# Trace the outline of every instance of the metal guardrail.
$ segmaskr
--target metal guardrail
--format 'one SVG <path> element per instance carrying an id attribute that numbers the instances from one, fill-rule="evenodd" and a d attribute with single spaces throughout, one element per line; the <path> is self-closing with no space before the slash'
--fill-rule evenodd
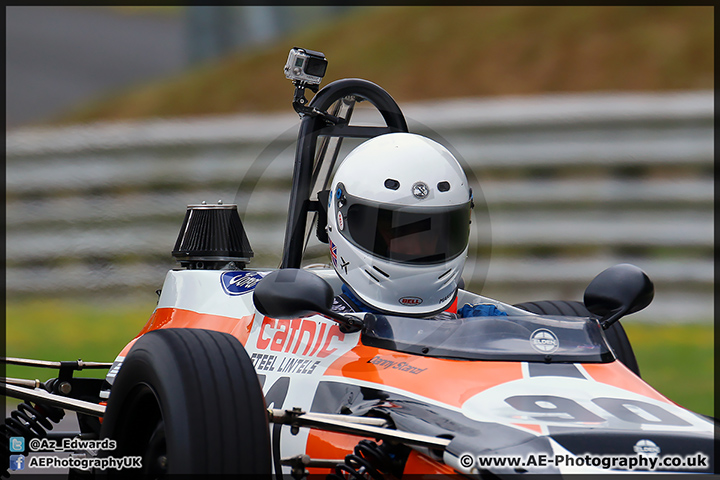
<path id="1" fill-rule="evenodd" d="M 484 285 L 483 294 L 512 302 L 546 298 L 580 298 L 584 287 L 604 267 L 628 261 L 642 266 L 657 283 L 656 301 L 646 310 L 646 319 L 677 320 L 678 310 L 709 322 L 713 312 L 714 99 L 711 91 L 659 94 L 597 94 L 495 99 L 470 99 L 402 105 L 411 130 L 433 137 L 455 150 L 476 182 L 476 200 L 486 199 L 476 211 L 474 250 L 464 276 L 470 285 Z M 167 269 L 176 266 L 170 255 L 187 204 L 221 199 L 238 202 L 256 255 L 255 266 L 276 266 L 280 253 L 298 121 L 294 114 L 216 117 L 208 119 L 99 124 L 62 128 L 9 131 L 6 140 L 7 219 L 7 294 L 134 292 L 138 288 L 159 289 Z M 371 109 L 358 108 L 355 117 L 358 123 L 375 123 Z"/>

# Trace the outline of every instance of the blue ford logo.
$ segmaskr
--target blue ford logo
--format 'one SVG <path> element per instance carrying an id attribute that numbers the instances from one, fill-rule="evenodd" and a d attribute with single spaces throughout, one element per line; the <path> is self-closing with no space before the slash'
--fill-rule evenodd
<path id="1" fill-rule="evenodd" d="M 264 273 L 255 272 L 233 271 L 231 272 L 224 272 L 221 276 L 221 282 L 224 292 L 229 295 L 234 296 L 245 294 L 254 289 L 258 282 L 264 277 Z"/>

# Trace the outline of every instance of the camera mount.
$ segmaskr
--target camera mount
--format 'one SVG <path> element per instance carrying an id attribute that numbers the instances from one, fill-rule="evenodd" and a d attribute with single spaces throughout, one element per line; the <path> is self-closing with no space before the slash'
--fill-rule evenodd
<path id="1" fill-rule="evenodd" d="M 316 94 L 318 90 L 318 85 L 309 85 L 299 81 L 294 81 L 295 89 L 292 105 L 294 110 L 298 113 L 301 118 L 306 115 L 314 117 L 319 116 L 331 124 L 336 125 L 344 122 L 344 119 L 335 116 L 307 105 L 308 101 L 305 97 L 305 88 L 308 88 Z"/>
<path id="2" fill-rule="evenodd" d="M 297 47 L 293 47 L 289 53 L 288 59 L 284 68 L 285 76 L 293 81 L 295 88 L 292 105 L 295 111 L 299 114 L 301 118 L 306 115 L 314 117 L 319 116 L 331 124 L 337 125 L 343 121 L 341 118 L 337 117 L 313 107 L 308 107 L 308 101 L 305 97 L 305 88 L 310 89 L 313 93 L 317 93 L 322 79 L 325 74 L 328 63 L 323 53 Z"/>

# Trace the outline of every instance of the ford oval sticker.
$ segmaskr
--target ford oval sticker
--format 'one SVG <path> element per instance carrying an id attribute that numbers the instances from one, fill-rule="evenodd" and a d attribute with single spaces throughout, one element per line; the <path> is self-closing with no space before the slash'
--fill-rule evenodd
<path id="1" fill-rule="evenodd" d="M 223 272 L 221 276 L 221 283 L 225 293 L 231 296 L 241 295 L 249 292 L 253 290 L 261 279 L 267 274 L 267 273 L 239 271 L 231 271 L 229 272 Z"/>

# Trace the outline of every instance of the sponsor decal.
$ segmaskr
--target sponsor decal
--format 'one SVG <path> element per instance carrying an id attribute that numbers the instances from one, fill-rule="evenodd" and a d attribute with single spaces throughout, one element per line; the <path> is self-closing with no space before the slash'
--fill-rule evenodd
<path id="1" fill-rule="evenodd" d="M 422 368 L 414 367 L 406 362 L 402 362 L 394 361 L 383 358 L 379 356 L 376 356 L 366 362 L 375 365 L 384 369 L 390 368 L 416 375 L 426 370 L 426 368 Z"/>
<path id="2" fill-rule="evenodd" d="M 330 253 L 332 262 L 334 267 L 337 267 L 337 246 L 333 243 L 331 239 L 329 239 Z"/>
<path id="3" fill-rule="evenodd" d="M 418 297 L 403 297 L 399 299 L 399 303 L 402 305 L 408 306 L 412 306 L 419 305 L 423 303 L 423 299 Z"/>
<path id="4" fill-rule="evenodd" d="M 635 444 L 633 448 L 634 452 L 640 455 L 656 455 L 660 453 L 660 449 L 655 443 L 650 440 L 646 439 L 642 439 Z"/>
<path id="5" fill-rule="evenodd" d="M 556 335 L 551 331 L 544 328 L 533 331 L 530 337 L 530 341 L 533 348 L 541 353 L 548 354 L 555 352 L 559 346 L 559 341 Z"/>
<path id="6" fill-rule="evenodd" d="M 341 262 L 341 267 L 343 270 L 346 275 L 348 273 L 348 269 L 347 268 L 350 263 L 351 262 L 347 261 L 341 256 L 340 258 Z"/>
<path id="7" fill-rule="evenodd" d="M 329 325 L 325 323 L 319 323 L 309 319 L 275 319 L 264 316 L 255 345 L 259 351 L 282 352 L 311 357 L 325 358 L 338 349 L 332 345 L 337 342 L 344 342 L 345 334 L 341 332 L 337 324 Z"/>
<path id="8" fill-rule="evenodd" d="M 338 229 L 340 230 L 344 230 L 344 220 L 343 216 L 341 212 L 338 212 L 337 217 L 337 221 Z"/>
<path id="9" fill-rule="evenodd" d="M 258 272 L 233 271 L 229 272 L 223 272 L 220 278 L 223 290 L 227 295 L 234 296 L 242 295 L 253 290 L 265 274 Z"/>
<path id="10" fill-rule="evenodd" d="M 280 409 L 298 407 L 309 410 L 318 384 L 329 367 L 340 357 L 348 352 L 359 343 L 360 333 L 348 334 L 343 333 L 335 322 L 318 315 L 303 318 L 287 319 L 275 319 L 256 314 L 252 326 L 252 330 L 245 345 L 264 393 L 267 407 Z M 282 435 L 280 451 L 304 451 L 306 438 L 301 435 Z"/>
<path id="11" fill-rule="evenodd" d="M 256 371 L 268 371 L 281 373 L 312 374 L 315 369 L 322 361 L 319 360 L 280 356 L 271 354 L 254 353 L 250 356 Z"/>
<path id="12" fill-rule="evenodd" d="M 456 291 L 451 291 L 450 293 L 443 297 L 442 297 L 438 303 L 442 304 L 443 303 L 451 297 L 455 292 Z"/>
<path id="13" fill-rule="evenodd" d="M 427 197 L 429 193 L 429 187 L 423 182 L 416 182 L 412 187 L 412 193 L 414 197 L 419 199 L 423 199 Z"/>

